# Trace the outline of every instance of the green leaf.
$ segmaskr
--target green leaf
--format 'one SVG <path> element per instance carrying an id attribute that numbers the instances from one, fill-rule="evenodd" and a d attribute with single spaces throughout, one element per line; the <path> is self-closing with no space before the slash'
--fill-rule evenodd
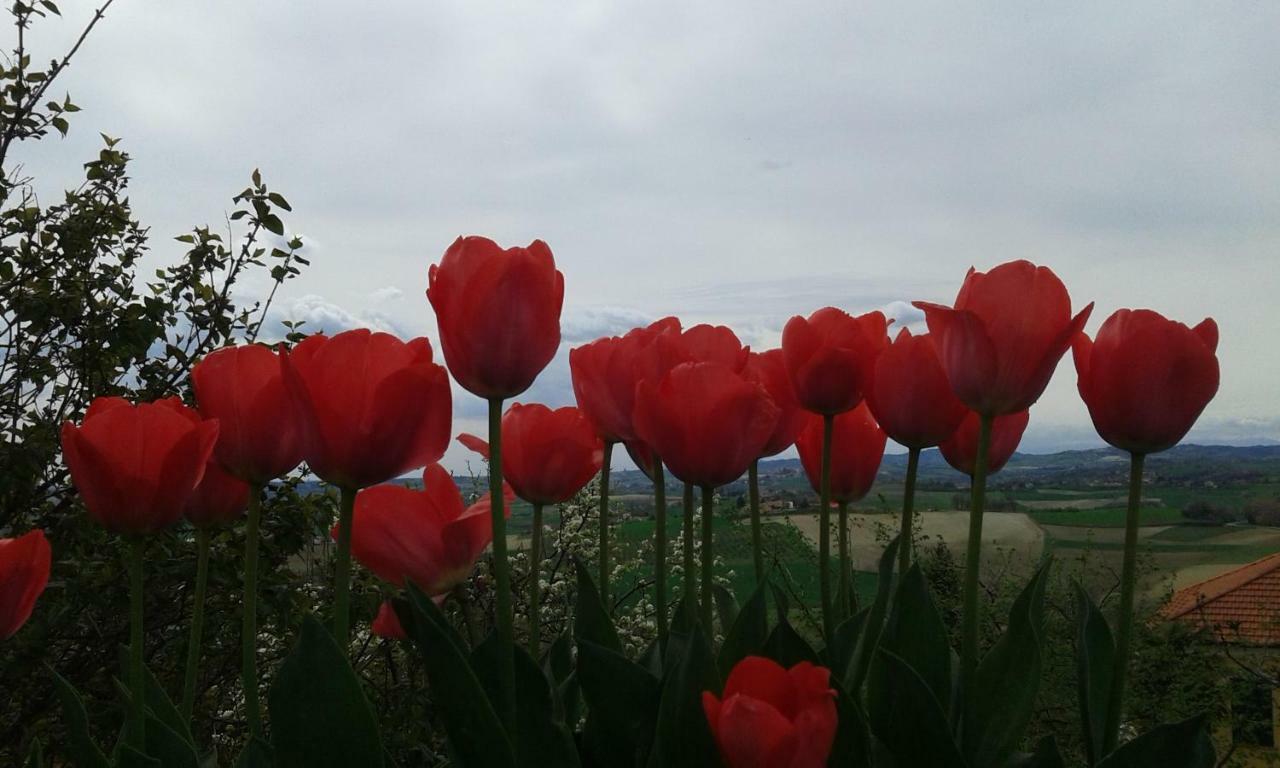
<path id="1" fill-rule="evenodd" d="M 53 674 L 57 695 L 61 702 L 67 733 L 66 750 L 77 768 L 110 768 L 107 758 L 93 742 L 90 735 L 88 720 L 80 695 L 70 683 L 54 671 Z"/>
<path id="2" fill-rule="evenodd" d="M 866 715 L 859 702 L 845 692 L 838 692 L 837 704 L 838 718 L 838 727 L 829 762 L 829 768 L 871 768 L 873 764 L 871 755 L 872 741 Z"/>
<path id="3" fill-rule="evenodd" d="M 973 765 L 1003 765 L 1019 745 L 1032 715 L 1039 686 L 1042 662 L 1042 628 L 1044 596 L 1051 561 L 1045 561 L 1012 604 L 1006 630 L 978 665 L 973 692 L 965 692 L 965 754 Z"/>
<path id="4" fill-rule="evenodd" d="M 24 768 L 45 768 L 45 762 L 42 742 L 37 738 L 32 741 L 28 751 L 28 755 L 24 764 Z"/>
<path id="5" fill-rule="evenodd" d="M 1106 620 L 1083 587 L 1076 582 L 1077 608 L 1077 687 L 1087 765 L 1095 765 L 1102 756 L 1104 737 L 1115 652 L 1113 639 Z"/>
<path id="6" fill-rule="evenodd" d="M 158 718 L 154 710 L 147 706 L 146 711 L 146 755 L 159 760 L 167 768 L 198 768 L 199 758 L 193 745 L 166 723 Z M 127 711 L 132 705 L 132 693 L 125 684 L 118 679 L 112 680 Z M 122 658 L 127 659 L 127 648 L 122 648 Z"/>
<path id="7" fill-rule="evenodd" d="M 537 664 L 524 649 L 517 646 L 515 650 L 515 667 L 517 698 L 517 764 L 523 768 L 577 768 L 580 764 L 578 753 L 571 731 L 553 701 L 553 694 L 547 678 Z"/>
<path id="8" fill-rule="evenodd" d="M 783 666 L 788 668 L 803 661 L 808 661 L 815 664 L 821 664 L 819 656 L 810 645 L 792 626 L 789 621 L 782 619 L 770 634 L 764 649 L 764 655 Z"/>
<path id="9" fill-rule="evenodd" d="M 948 641 L 948 632 L 937 609 L 921 569 L 918 563 L 911 566 L 900 582 L 894 602 L 879 642 L 880 646 L 892 652 L 912 667 L 920 676 L 947 712 L 951 698 L 951 648 Z M 867 694 L 874 697 L 879 694 L 873 689 Z"/>
<path id="10" fill-rule="evenodd" d="M 720 625 L 725 631 L 735 623 L 739 612 L 739 606 L 736 598 L 724 585 L 715 584 L 712 588 L 713 600 Z"/>
<path id="11" fill-rule="evenodd" d="M 846 679 L 849 668 L 852 663 L 858 640 L 863 630 L 864 625 L 870 613 L 870 608 L 864 608 L 838 625 L 830 644 L 823 652 L 823 661 L 830 670 L 834 681 L 841 683 Z"/>
<path id="12" fill-rule="evenodd" d="M 920 675 L 905 661 L 882 646 L 877 651 L 876 663 L 871 666 L 869 689 L 878 693 L 868 697 L 868 716 L 873 732 L 893 755 L 897 766 L 929 766 L 933 768 L 963 768 L 965 762 L 951 734 L 949 724 L 941 704 Z M 981 763 L 975 765 L 994 766 L 1000 763 Z"/>
<path id="13" fill-rule="evenodd" d="M 767 609 L 765 595 L 765 583 L 760 583 L 753 592 L 732 623 L 722 625 L 728 627 L 717 659 L 721 677 L 726 679 L 730 671 L 745 656 L 762 654 L 768 640 L 767 617 Z"/>
<path id="14" fill-rule="evenodd" d="M 272 751 L 270 745 L 255 737 L 248 741 L 235 762 L 235 768 L 272 768 L 273 764 Z"/>
<path id="15" fill-rule="evenodd" d="M 549 647 L 542 664 L 544 672 L 556 688 L 555 704 L 562 708 L 561 715 L 567 723 L 577 723 L 580 715 L 580 688 L 574 668 L 572 656 L 572 645 L 573 639 L 570 631 L 565 629 Z"/>
<path id="16" fill-rule="evenodd" d="M 458 766 L 465 768 L 490 768 L 515 767 L 515 759 L 512 744 L 480 680 L 470 665 L 460 640 L 434 602 L 413 585 L 409 585 L 410 615 L 400 614 L 402 624 L 418 646 L 436 704 Z"/>
<path id="17" fill-rule="evenodd" d="M 50 120 L 51 125 L 63 136 L 65 137 L 69 129 L 69 124 L 67 120 L 61 117 L 52 117 Z"/>
<path id="18" fill-rule="evenodd" d="M 878 643 L 888 607 L 889 599 L 893 584 L 893 577 L 899 540 L 896 536 L 887 546 L 882 554 L 878 568 L 879 578 L 876 595 L 863 626 L 853 653 L 853 659 L 847 670 L 843 687 L 855 696 L 859 694 Z"/>
<path id="19" fill-rule="evenodd" d="M 590 764 L 612 766 L 642 765 L 652 741 L 656 714 L 662 689 L 660 681 L 644 668 L 628 660 L 619 653 L 586 639 L 579 639 L 577 674 L 588 709 L 584 749 Z"/>
<path id="20" fill-rule="evenodd" d="M 114 758 L 114 768 L 167 768 L 160 760 L 147 756 L 127 745 L 122 744 L 117 748 Z"/>
<path id="21" fill-rule="evenodd" d="M 690 636 L 671 635 L 668 639 L 668 656 L 674 657 L 665 664 L 669 672 L 664 680 L 652 748 L 647 763 L 650 768 L 703 768 L 717 763 L 717 749 L 704 713 L 701 694 L 705 691 L 719 692 L 719 682 L 711 649 L 700 629 L 696 626 Z"/>
<path id="22" fill-rule="evenodd" d="M 1210 736 L 1207 719 L 1203 716 L 1197 716 L 1177 723 L 1161 725 L 1123 745 L 1098 763 L 1098 768 L 1213 768 L 1216 763 L 1216 755 Z"/>
<path id="23" fill-rule="evenodd" d="M 376 719 L 357 677 L 331 635 L 314 616 L 308 615 L 303 622 L 300 638 L 294 650 L 279 668 L 269 693 L 269 704 L 276 764 L 280 768 L 320 768 L 359 765 L 374 768 L 382 765 L 382 751 Z"/>
<path id="24" fill-rule="evenodd" d="M 619 653 L 622 653 L 622 646 L 608 613 L 587 567 L 579 558 L 575 557 L 574 562 L 577 573 L 577 584 L 578 590 L 574 626 L 575 638 L 580 641 L 584 639 Z"/>
<path id="25" fill-rule="evenodd" d="M 194 739 L 187 723 L 166 693 L 163 687 L 150 669 L 144 665 L 146 706 L 149 713 L 164 724 L 182 739 L 184 743 L 194 748 Z M 128 675 L 129 663 L 129 650 L 127 645 L 121 645 L 118 652 L 123 675 Z M 121 684 L 125 697 L 131 697 L 131 692 Z"/>
<path id="26" fill-rule="evenodd" d="M 1038 742 L 1034 753 L 1015 757 L 1009 764 L 1009 768 L 1066 768 L 1055 738 L 1051 736 L 1045 736 Z"/>

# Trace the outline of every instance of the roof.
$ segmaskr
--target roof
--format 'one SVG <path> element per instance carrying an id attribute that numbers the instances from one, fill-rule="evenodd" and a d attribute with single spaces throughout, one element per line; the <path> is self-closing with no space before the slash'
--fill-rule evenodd
<path id="1" fill-rule="evenodd" d="M 1178 590 L 1160 613 L 1166 618 L 1210 629 L 1223 642 L 1271 646 L 1280 645 L 1280 553 L 1276 553 L 1199 583 Z"/>

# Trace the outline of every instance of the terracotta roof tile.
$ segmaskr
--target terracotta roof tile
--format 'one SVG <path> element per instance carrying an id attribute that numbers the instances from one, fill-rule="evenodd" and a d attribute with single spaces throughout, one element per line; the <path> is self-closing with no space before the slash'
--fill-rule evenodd
<path id="1" fill-rule="evenodd" d="M 1160 612 L 1165 618 L 1211 629 L 1222 641 L 1252 645 L 1280 645 L 1280 552 L 1178 591 Z"/>

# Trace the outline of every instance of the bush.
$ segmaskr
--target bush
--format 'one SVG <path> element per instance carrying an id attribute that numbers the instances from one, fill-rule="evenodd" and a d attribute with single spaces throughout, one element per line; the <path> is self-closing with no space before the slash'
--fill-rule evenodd
<path id="1" fill-rule="evenodd" d="M 1230 522 L 1234 522 L 1237 518 L 1235 513 L 1227 508 L 1218 506 L 1204 500 L 1195 500 L 1186 505 L 1182 511 L 1183 518 L 1194 523 L 1204 525 L 1223 525 Z"/>

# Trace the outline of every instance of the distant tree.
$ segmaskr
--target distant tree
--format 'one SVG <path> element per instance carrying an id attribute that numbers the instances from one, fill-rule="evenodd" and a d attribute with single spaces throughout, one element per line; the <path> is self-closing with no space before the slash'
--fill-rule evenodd
<path id="1" fill-rule="evenodd" d="M 1243 513 L 1246 519 L 1250 524 L 1265 526 L 1280 526 L 1280 498 L 1249 501 L 1243 506 Z"/>
<path id="2" fill-rule="evenodd" d="M 1203 525 L 1222 525 L 1237 520 L 1234 512 L 1227 508 L 1216 505 L 1204 500 L 1194 500 L 1186 505 L 1182 511 L 1182 517 L 1188 521 Z"/>

